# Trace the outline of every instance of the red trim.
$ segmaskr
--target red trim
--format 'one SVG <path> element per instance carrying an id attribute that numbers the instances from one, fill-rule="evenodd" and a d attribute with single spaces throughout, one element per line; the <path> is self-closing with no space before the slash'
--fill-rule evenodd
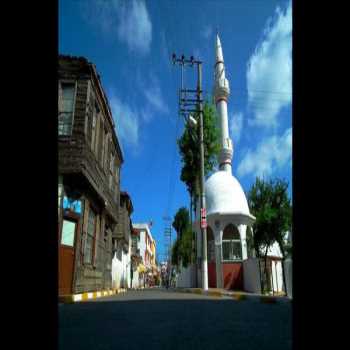
<path id="1" fill-rule="evenodd" d="M 227 102 L 227 98 L 225 97 L 221 97 L 216 100 L 216 104 L 217 104 L 221 101 L 223 101 Z"/>
<path id="2" fill-rule="evenodd" d="M 231 161 L 226 161 L 228 162 L 224 162 L 220 163 L 220 167 L 222 165 L 229 164 L 227 165 L 232 165 Z"/>
<path id="3" fill-rule="evenodd" d="M 220 60 L 216 62 L 214 68 L 218 65 L 217 64 L 221 63 L 224 64 L 224 61 L 222 60 Z"/>

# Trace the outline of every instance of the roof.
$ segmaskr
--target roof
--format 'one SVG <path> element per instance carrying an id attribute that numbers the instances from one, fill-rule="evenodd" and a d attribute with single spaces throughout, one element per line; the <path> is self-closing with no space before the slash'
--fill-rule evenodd
<path id="1" fill-rule="evenodd" d="M 221 170 L 216 172 L 207 179 L 205 183 L 207 212 L 207 215 L 218 213 L 246 215 L 251 216 L 246 198 L 242 188 L 237 179 L 230 173 L 223 170 Z"/>
<path id="2" fill-rule="evenodd" d="M 134 223 L 132 224 L 134 229 L 142 230 L 146 230 L 152 241 L 154 241 L 154 240 L 151 233 L 149 226 L 149 224 L 147 223 Z"/>
<path id="3" fill-rule="evenodd" d="M 120 196 L 121 200 L 125 200 L 127 201 L 127 205 L 129 213 L 130 214 L 132 213 L 134 209 L 133 206 L 131 198 L 129 194 L 125 191 L 121 191 L 120 194 Z"/>

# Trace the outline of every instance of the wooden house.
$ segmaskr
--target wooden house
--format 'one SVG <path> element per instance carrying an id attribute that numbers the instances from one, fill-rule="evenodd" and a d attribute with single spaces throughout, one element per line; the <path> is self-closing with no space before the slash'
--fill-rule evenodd
<path id="1" fill-rule="evenodd" d="M 120 169 L 123 162 L 123 156 L 119 141 L 115 131 L 115 125 L 107 98 L 94 64 L 81 57 L 64 56 L 60 54 L 58 62 L 58 140 L 59 210 L 58 234 L 59 246 L 59 295 L 63 295 L 94 291 L 111 288 L 112 236 L 119 221 L 120 191 Z"/>

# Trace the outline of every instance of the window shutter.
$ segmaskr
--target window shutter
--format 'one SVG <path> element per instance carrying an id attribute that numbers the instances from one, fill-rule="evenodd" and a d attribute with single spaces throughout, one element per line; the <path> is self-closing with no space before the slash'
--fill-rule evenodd
<path id="1" fill-rule="evenodd" d="M 108 132 L 106 139 L 106 145 L 105 147 L 106 151 L 105 168 L 107 174 L 109 174 L 110 160 L 111 156 L 110 143 L 110 135 Z"/>
<path id="2" fill-rule="evenodd" d="M 95 268 L 97 264 L 97 252 L 99 248 L 99 241 L 100 233 L 103 232 L 102 229 L 103 226 L 101 225 L 103 224 L 102 219 L 102 215 L 98 215 L 96 218 L 96 224 L 93 245 L 94 248 L 93 253 L 92 263 Z"/>
<path id="3" fill-rule="evenodd" d="M 61 112 L 62 110 L 62 87 L 60 82 L 59 81 L 58 88 L 58 111 Z"/>
<path id="4" fill-rule="evenodd" d="M 99 129 L 99 135 L 98 150 L 97 155 L 98 153 L 98 159 L 101 166 L 102 168 L 103 164 L 103 148 L 104 144 L 103 140 L 104 134 L 104 123 L 102 119 L 102 115 L 101 114 Z"/>
<path id="5" fill-rule="evenodd" d="M 84 201 L 84 209 L 83 224 L 83 228 L 81 238 L 81 245 L 80 249 L 81 255 L 81 263 L 83 263 L 84 259 L 84 255 L 85 241 L 87 233 L 88 218 L 89 210 L 89 202 L 86 198 Z"/>

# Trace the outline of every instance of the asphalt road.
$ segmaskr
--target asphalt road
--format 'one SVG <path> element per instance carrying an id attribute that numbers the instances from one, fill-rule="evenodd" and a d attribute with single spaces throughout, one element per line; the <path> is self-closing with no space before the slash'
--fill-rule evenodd
<path id="1" fill-rule="evenodd" d="M 237 301 L 230 298 L 205 296 L 153 289 L 152 290 L 130 291 L 124 294 L 106 297 L 80 303 L 59 305 L 59 350 L 83 350 L 156 349 L 206 349 L 285 350 L 292 349 L 291 310 L 290 302 L 271 304 L 261 304 L 258 299 Z"/>

